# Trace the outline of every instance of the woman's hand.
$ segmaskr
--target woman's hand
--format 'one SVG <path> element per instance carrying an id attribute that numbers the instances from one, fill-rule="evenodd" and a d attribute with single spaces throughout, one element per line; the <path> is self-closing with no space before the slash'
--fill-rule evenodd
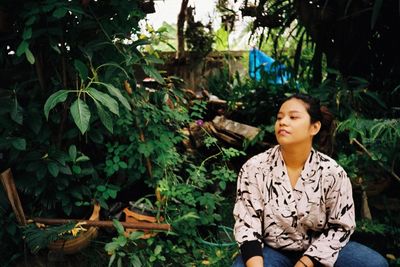
<path id="1" fill-rule="evenodd" d="M 311 259 L 307 256 L 302 256 L 296 263 L 294 267 L 314 267 L 314 265 Z"/>
<path id="2" fill-rule="evenodd" d="M 250 258 L 246 261 L 246 264 L 245 262 L 246 267 L 261 267 L 265 266 L 263 264 L 263 257 L 259 256 L 255 256 Z"/>

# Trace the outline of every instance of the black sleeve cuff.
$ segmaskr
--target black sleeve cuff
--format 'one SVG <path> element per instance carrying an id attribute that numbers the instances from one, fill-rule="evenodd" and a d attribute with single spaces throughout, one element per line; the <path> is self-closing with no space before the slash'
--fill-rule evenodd
<path id="1" fill-rule="evenodd" d="M 260 242 L 256 240 L 252 241 L 246 241 L 240 246 L 241 254 L 243 261 L 243 263 L 246 263 L 249 258 L 256 256 L 263 256 L 262 250 L 262 246 Z"/>

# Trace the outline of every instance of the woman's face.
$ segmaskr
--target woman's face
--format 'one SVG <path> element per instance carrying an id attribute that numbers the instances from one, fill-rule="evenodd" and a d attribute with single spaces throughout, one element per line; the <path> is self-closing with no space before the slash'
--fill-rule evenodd
<path id="1" fill-rule="evenodd" d="M 320 122 L 311 123 L 311 119 L 306 109 L 306 104 L 301 100 L 294 98 L 292 98 L 283 103 L 277 115 L 277 119 L 275 125 L 275 133 L 277 141 L 281 145 L 292 145 L 310 143 L 311 146 L 313 136 L 317 134 L 320 128 Z"/>

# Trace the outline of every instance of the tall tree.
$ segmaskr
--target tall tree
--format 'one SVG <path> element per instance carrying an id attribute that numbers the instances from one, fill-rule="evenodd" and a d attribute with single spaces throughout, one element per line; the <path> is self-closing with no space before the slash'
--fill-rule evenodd
<path id="1" fill-rule="evenodd" d="M 183 60 L 185 56 L 185 44 L 184 31 L 184 27 L 186 19 L 186 14 L 189 0 L 182 0 L 181 5 L 180 11 L 178 15 L 177 22 L 177 34 L 178 46 L 176 58 L 179 61 Z"/>

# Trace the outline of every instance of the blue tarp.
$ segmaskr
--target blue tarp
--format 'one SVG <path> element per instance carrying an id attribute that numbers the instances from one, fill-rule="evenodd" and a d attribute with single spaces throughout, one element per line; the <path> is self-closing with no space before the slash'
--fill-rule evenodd
<path id="1" fill-rule="evenodd" d="M 285 84 L 290 77 L 286 69 L 285 65 L 276 63 L 275 60 L 256 48 L 251 48 L 249 55 L 249 73 L 250 77 L 258 81 L 261 79 L 261 74 L 270 75 L 271 81 L 276 84 Z M 261 71 L 262 68 L 264 70 L 263 74 Z"/>

